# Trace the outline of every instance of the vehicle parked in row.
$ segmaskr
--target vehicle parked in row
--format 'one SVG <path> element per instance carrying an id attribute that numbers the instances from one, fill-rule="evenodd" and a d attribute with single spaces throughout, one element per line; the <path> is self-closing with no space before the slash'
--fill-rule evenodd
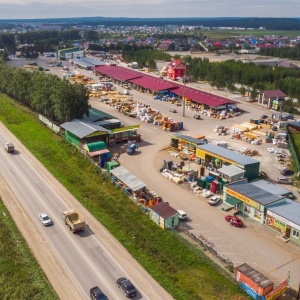
<path id="1" fill-rule="evenodd" d="M 290 184 L 291 186 L 292 182 L 290 179 L 282 177 L 283 178 L 277 178 L 277 183 L 282 184 Z"/>
<path id="2" fill-rule="evenodd" d="M 243 225 L 243 223 L 238 217 L 230 215 L 226 215 L 228 216 L 225 216 L 225 220 L 230 223 L 231 226 L 240 227 L 244 226 Z"/>
<path id="3" fill-rule="evenodd" d="M 289 169 L 284 169 L 279 172 L 284 176 L 292 176 L 294 173 L 295 172 Z"/>
<path id="4" fill-rule="evenodd" d="M 122 289 L 126 297 L 131 298 L 135 297 L 137 295 L 137 291 L 133 284 L 132 284 L 130 280 L 124 277 L 120 277 L 122 278 L 117 279 L 116 283 L 118 287 Z"/>
<path id="5" fill-rule="evenodd" d="M 214 196 L 210 198 L 208 202 L 211 206 L 213 206 L 217 204 L 218 204 L 221 199 L 219 196 Z"/>
<path id="6" fill-rule="evenodd" d="M 96 286 L 90 289 L 90 298 L 93 300 L 108 300 L 108 298 L 102 291 L 98 286 Z"/>
<path id="7" fill-rule="evenodd" d="M 39 216 L 40 221 L 42 222 L 44 226 L 48 226 L 52 225 L 52 221 L 46 213 L 40 213 Z"/>

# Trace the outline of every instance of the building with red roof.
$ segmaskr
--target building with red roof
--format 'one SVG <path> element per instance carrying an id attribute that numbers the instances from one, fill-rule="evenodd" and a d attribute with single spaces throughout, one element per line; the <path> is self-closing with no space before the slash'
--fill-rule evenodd
<path id="1" fill-rule="evenodd" d="M 186 66 L 186 65 L 179 60 L 174 59 L 174 60 L 167 65 L 167 77 L 174 80 L 177 80 L 177 78 L 182 78 L 185 76 Z"/>
<path id="2" fill-rule="evenodd" d="M 258 104 L 265 106 L 266 106 L 273 109 L 278 110 L 280 109 L 280 106 L 285 100 L 287 96 L 287 95 L 280 90 L 267 90 L 259 93 L 258 100 Z"/>

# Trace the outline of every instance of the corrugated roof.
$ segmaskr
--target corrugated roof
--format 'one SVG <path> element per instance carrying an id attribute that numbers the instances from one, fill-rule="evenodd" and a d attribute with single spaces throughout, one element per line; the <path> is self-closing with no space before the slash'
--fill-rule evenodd
<path id="1" fill-rule="evenodd" d="M 218 155 L 228 159 L 234 161 L 238 164 L 242 166 L 249 164 L 259 163 L 259 161 L 255 159 L 241 154 L 225 148 L 216 145 L 210 144 L 206 144 L 204 145 L 198 146 L 197 148 L 208 151 L 212 153 L 218 154 Z"/>
<path id="2" fill-rule="evenodd" d="M 142 77 L 128 80 L 132 83 L 137 85 L 151 90 L 157 92 L 164 90 L 168 90 L 173 88 L 173 85 L 166 81 L 155 77 L 149 77 L 151 76 L 146 77 L 144 76 Z"/>
<path id="3" fill-rule="evenodd" d="M 274 184 L 265 180 L 256 180 L 258 181 L 251 182 L 251 184 L 257 187 L 270 192 L 270 193 L 275 195 L 282 196 L 286 195 L 290 193 L 290 190 L 278 185 L 279 184 Z"/>
<path id="4" fill-rule="evenodd" d="M 217 171 L 222 173 L 226 175 L 231 177 L 236 176 L 242 174 L 246 173 L 245 172 L 244 170 L 240 168 L 233 165 L 227 165 L 229 166 L 224 165 L 224 166 L 218 169 Z"/>
<path id="5" fill-rule="evenodd" d="M 76 119 L 72 120 L 72 121 L 61 124 L 60 127 L 68 131 L 73 134 L 79 138 L 83 138 L 95 132 L 101 131 L 109 133 L 110 131 L 100 126 L 98 126 L 88 122 Z"/>
<path id="6" fill-rule="evenodd" d="M 269 98 L 285 97 L 288 96 L 280 90 L 267 90 L 262 92 L 264 94 Z"/>
<path id="7" fill-rule="evenodd" d="M 246 263 L 244 263 L 236 268 L 238 271 L 244 274 L 254 282 L 258 284 L 260 287 L 264 288 L 273 284 L 275 283 L 269 279 L 264 275 L 259 272 Z"/>
<path id="8" fill-rule="evenodd" d="M 93 122 L 97 121 L 101 121 L 109 119 L 113 119 L 115 118 L 111 115 L 105 112 L 99 110 L 92 107 L 90 108 L 89 109 L 89 116 L 84 115 L 83 119 L 81 120 Z"/>
<path id="9" fill-rule="evenodd" d="M 286 199 L 284 202 L 271 204 L 267 206 L 267 209 L 288 220 L 298 225 L 300 225 L 300 204 L 289 199 Z"/>
<path id="10" fill-rule="evenodd" d="M 109 77 L 111 77 L 121 81 L 128 81 L 128 80 L 140 77 L 142 77 L 142 73 L 139 73 L 135 71 L 123 67 L 113 66 L 109 66 L 105 65 L 107 66 L 99 66 L 94 68 L 94 70 Z"/>
<path id="11" fill-rule="evenodd" d="M 117 178 L 122 182 L 134 192 L 135 192 L 147 186 L 146 185 L 146 184 L 139 179 L 122 166 L 120 166 L 116 168 L 115 167 L 112 171 L 111 169 L 111 174 Z"/>
<path id="12" fill-rule="evenodd" d="M 248 183 L 247 180 L 243 180 L 227 184 L 226 187 L 246 197 L 251 199 L 256 202 L 264 206 L 265 206 L 279 200 L 283 198 L 282 196 L 275 195 L 256 186 L 251 183 Z"/>
<path id="13" fill-rule="evenodd" d="M 184 86 L 179 86 L 172 89 L 171 92 L 182 97 L 188 98 L 194 101 L 199 103 L 204 104 L 210 107 L 216 107 L 225 105 L 230 104 L 236 104 L 237 102 L 233 100 L 227 99 L 223 97 L 212 94 L 199 90 L 188 87 L 185 88 L 185 90 L 184 90 Z"/>
<path id="14" fill-rule="evenodd" d="M 178 215 L 178 211 L 173 208 L 168 204 L 165 202 L 161 202 L 157 204 L 152 206 L 150 209 L 156 213 L 161 217 L 164 219 L 174 216 Z"/>
<path id="15" fill-rule="evenodd" d="M 163 90 L 168 90 L 173 93 L 182 97 L 183 96 L 192 100 L 199 103 L 204 104 L 210 107 L 216 107 L 231 104 L 236 104 L 237 102 L 229 99 L 186 86 L 184 92 L 184 86 L 177 83 L 165 80 L 146 74 L 133 70 L 122 67 L 114 66 L 106 66 L 98 66 L 94 68 L 94 70 L 109 77 L 111 77 L 121 81 L 128 81 L 141 86 L 147 88 L 156 92 Z"/>
<path id="16" fill-rule="evenodd" d="M 182 139 L 195 144 L 198 145 L 202 145 L 206 143 L 202 140 L 191 137 L 192 136 L 183 135 L 179 133 L 173 133 L 169 135 L 171 136 L 178 137 L 176 138 Z"/>

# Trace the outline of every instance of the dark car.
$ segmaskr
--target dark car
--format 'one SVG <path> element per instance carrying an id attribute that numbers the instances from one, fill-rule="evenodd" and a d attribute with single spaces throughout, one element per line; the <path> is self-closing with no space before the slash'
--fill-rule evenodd
<path id="1" fill-rule="evenodd" d="M 90 289 L 90 298 L 94 300 L 108 300 L 107 296 L 104 294 L 98 286 L 96 286 Z"/>
<path id="2" fill-rule="evenodd" d="M 289 169 L 283 169 L 283 171 L 282 169 L 280 173 L 284 176 L 290 176 L 294 174 L 294 171 L 293 171 Z"/>
<path id="3" fill-rule="evenodd" d="M 261 115 L 260 117 L 261 119 L 265 119 L 270 118 L 266 115 Z"/>
<path id="4" fill-rule="evenodd" d="M 200 114 L 196 114 L 195 116 L 194 114 L 194 118 L 200 120 L 201 119 L 201 115 Z"/>
<path id="5" fill-rule="evenodd" d="M 118 286 L 118 287 L 122 289 L 126 297 L 131 298 L 135 297 L 137 295 L 137 291 L 136 289 L 129 279 L 122 277 L 118 279 L 117 279 L 116 283 Z"/>
<path id="6" fill-rule="evenodd" d="M 177 110 L 175 109 L 170 109 L 170 112 L 175 113 L 177 113 Z"/>
<path id="7" fill-rule="evenodd" d="M 228 216 L 225 216 L 225 220 L 228 222 L 230 222 L 230 225 L 233 226 L 238 227 L 242 227 L 243 225 L 243 223 L 238 217 L 230 215 L 226 215 Z"/>

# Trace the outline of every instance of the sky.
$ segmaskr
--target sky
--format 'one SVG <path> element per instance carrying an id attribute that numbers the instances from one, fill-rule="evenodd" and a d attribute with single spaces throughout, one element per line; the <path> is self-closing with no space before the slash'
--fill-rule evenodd
<path id="1" fill-rule="evenodd" d="M 300 17 L 300 0 L 147 0 L 63 0 L 0 0 L 0 19 L 21 19 L 54 18 L 89 17 L 95 17 L 99 16 L 106 17 L 151 18 L 216 17 L 272 17 L 276 18 L 280 17 L 287 18 Z"/>

